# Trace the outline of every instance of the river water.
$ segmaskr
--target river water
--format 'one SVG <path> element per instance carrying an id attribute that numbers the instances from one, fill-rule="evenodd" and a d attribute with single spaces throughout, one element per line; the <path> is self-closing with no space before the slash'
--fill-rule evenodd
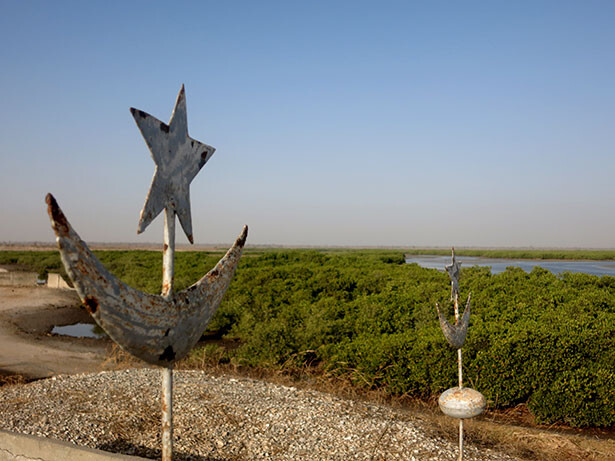
<path id="1" fill-rule="evenodd" d="M 457 256 L 457 260 L 462 263 L 462 267 L 485 266 L 491 267 L 491 271 L 495 274 L 503 272 L 509 266 L 514 266 L 519 267 L 529 273 L 536 265 L 557 274 L 568 271 L 573 272 L 585 273 L 600 276 L 606 275 L 615 276 L 615 261 L 568 260 L 539 260 L 517 259 L 502 259 L 478 257 L 463 257 Z M 406 262 L 407 264 L 416 263 L 422 267 L 444 270 L 445 265 L 451 264 L 451 256 L 421 255 L 406 255 Z"/>

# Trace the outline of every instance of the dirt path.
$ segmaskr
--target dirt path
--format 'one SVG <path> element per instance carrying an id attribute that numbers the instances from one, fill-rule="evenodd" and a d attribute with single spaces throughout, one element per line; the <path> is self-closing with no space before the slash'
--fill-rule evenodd
<path id="1" fill-rule="evenodd" d="M 78 296 L 72 290 L 61 290 L 38 287 L 0 287 L 0 374 L 19 374 L 31 378 L 41 378 L 59 374 L 68 374 L 101 371 L 111 342 L 106 340 L 71 338 L 50 334 L 53 325 L 66 325 L 80 322 L 94 323 L 88 313 L 81 308 Z"/>

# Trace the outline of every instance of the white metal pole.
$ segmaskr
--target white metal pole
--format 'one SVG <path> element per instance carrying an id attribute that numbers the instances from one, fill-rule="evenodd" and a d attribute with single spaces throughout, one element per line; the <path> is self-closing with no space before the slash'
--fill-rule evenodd
<path id="1" fill-rule="evenodd" d="M 162 296 L 167 300 L 172 296 L 174 281 L 174 264 L 175 242 L 175 211 L 165 207 L 165 221 L 163 241 L 163 266 L 162 289 Z"/>
<path id="2" fill-rule="evenodd" d="M 459 455 L 458 459 L 459 461 L 463 461 L 463 419 L 459 419 Z"/>
<path id="3" fill-rule="evenodd" d="M 172 461 L 173 441 L 173 368 L 170 364 L 168 367 L 162 369 L 162 461 Z M 174 277 L 175 228 L 175 211 L 166 207 L 165 212 L 164 241 L 163 248 L 163 267 L 162 296 L 167 300 L 173 295 Z"/>
<path id="4" fill-rule="evenodd" d="M 172 366 L 170 366 L 162 369 L 162 461 L 172 461 L 173 441 L 173 410 L 172 406 L 173 380 L 173 370 Z"/>
<path id="5" fill-rule="evenodd" d="M 459 455 L 458 460 L 463 461 L 463 419 L 459 418 Z M 458 366 L 459 386 L 460 390 L 463 386 L 462 359 L 462 352 L 460 347 L 457 351 L 458 353 Z M 459 301 L 458 303 L 459 294 L 455 291 L 454 298 L 454 307 L 456 324 L 460 323 L 459 322 Z"/>

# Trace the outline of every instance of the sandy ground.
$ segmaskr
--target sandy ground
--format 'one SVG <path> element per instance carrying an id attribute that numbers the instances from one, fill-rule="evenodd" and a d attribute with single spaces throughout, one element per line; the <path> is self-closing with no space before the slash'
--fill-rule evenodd
<path id="1" fill-rule="evenodd" d="M 80 322 L 93 324 L 93 320 L 85 310 L 80 307 L 81 303 L 76 293 L 71 290 L 63 290 L 40 287 L 0 287 L 0 374 L 20 374 L 30 378 L 41 378 L 59 374 L 69 374 L 100 371 L 105 368 L 104 363 L 112 343 L 108 340 L 71 338 L 50 334 L 54 325 L 66 325 Z"/>

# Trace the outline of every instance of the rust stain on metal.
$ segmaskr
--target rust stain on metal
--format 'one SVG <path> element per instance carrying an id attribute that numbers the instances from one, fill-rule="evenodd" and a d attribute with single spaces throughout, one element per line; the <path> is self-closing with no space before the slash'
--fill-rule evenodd
<path id="1" fill-rule="evenodd" d="M 134 108 L 130 108 L 130 111 L 133 116 L 137 115 L 142 118 L 146 118 L 150 115 L 140 110 Z"/>
<path id="2" fill-rule="evenodd" d="M 161 355 L 160 354 L 159 360 L 163 362 L 166 362 L 171 363 L 175 361 L 175 353 L 172 346 L 167 346 L 167 347 Z"/>
<path id="3" fill-rule="evenodd" d="M 144 293 L 129 286 L 119 280 L 105 268 L 73 229 L 53 197 L 50 193 L 46 199 L 52 225 L 64 265 L 83 303 L 91 309 L 93 318 L 122 348 L 148 363 L 165 366 L 186 356 L 197 341 L 217 309 L 236 269 L 247 237 L 248 229 L 246 225 L 234 244 L 212 270 L 189 288 L 175 293 L 167 301 L 161 296 Z"/>
<path id="4" fill-rule="evenodd" d="M 54 224 L 53 230 L 57 233 L 61 233 L 66 234 L 68 231 L 68 223 L 64 215 L 58 205 L 56 199 L 50 194 L 46 194 L 46 202 L 48 206 L 48 213 Z"/>
<path id="5" fill-rule="evenodd" d="M 96 298 L 92 296 L 86 296 L 83 301 L 83 302 L 86 307 L 86 308 L 90 314 L 95 314 L 97 309 L 98 309 L 98 302 Z"/>

